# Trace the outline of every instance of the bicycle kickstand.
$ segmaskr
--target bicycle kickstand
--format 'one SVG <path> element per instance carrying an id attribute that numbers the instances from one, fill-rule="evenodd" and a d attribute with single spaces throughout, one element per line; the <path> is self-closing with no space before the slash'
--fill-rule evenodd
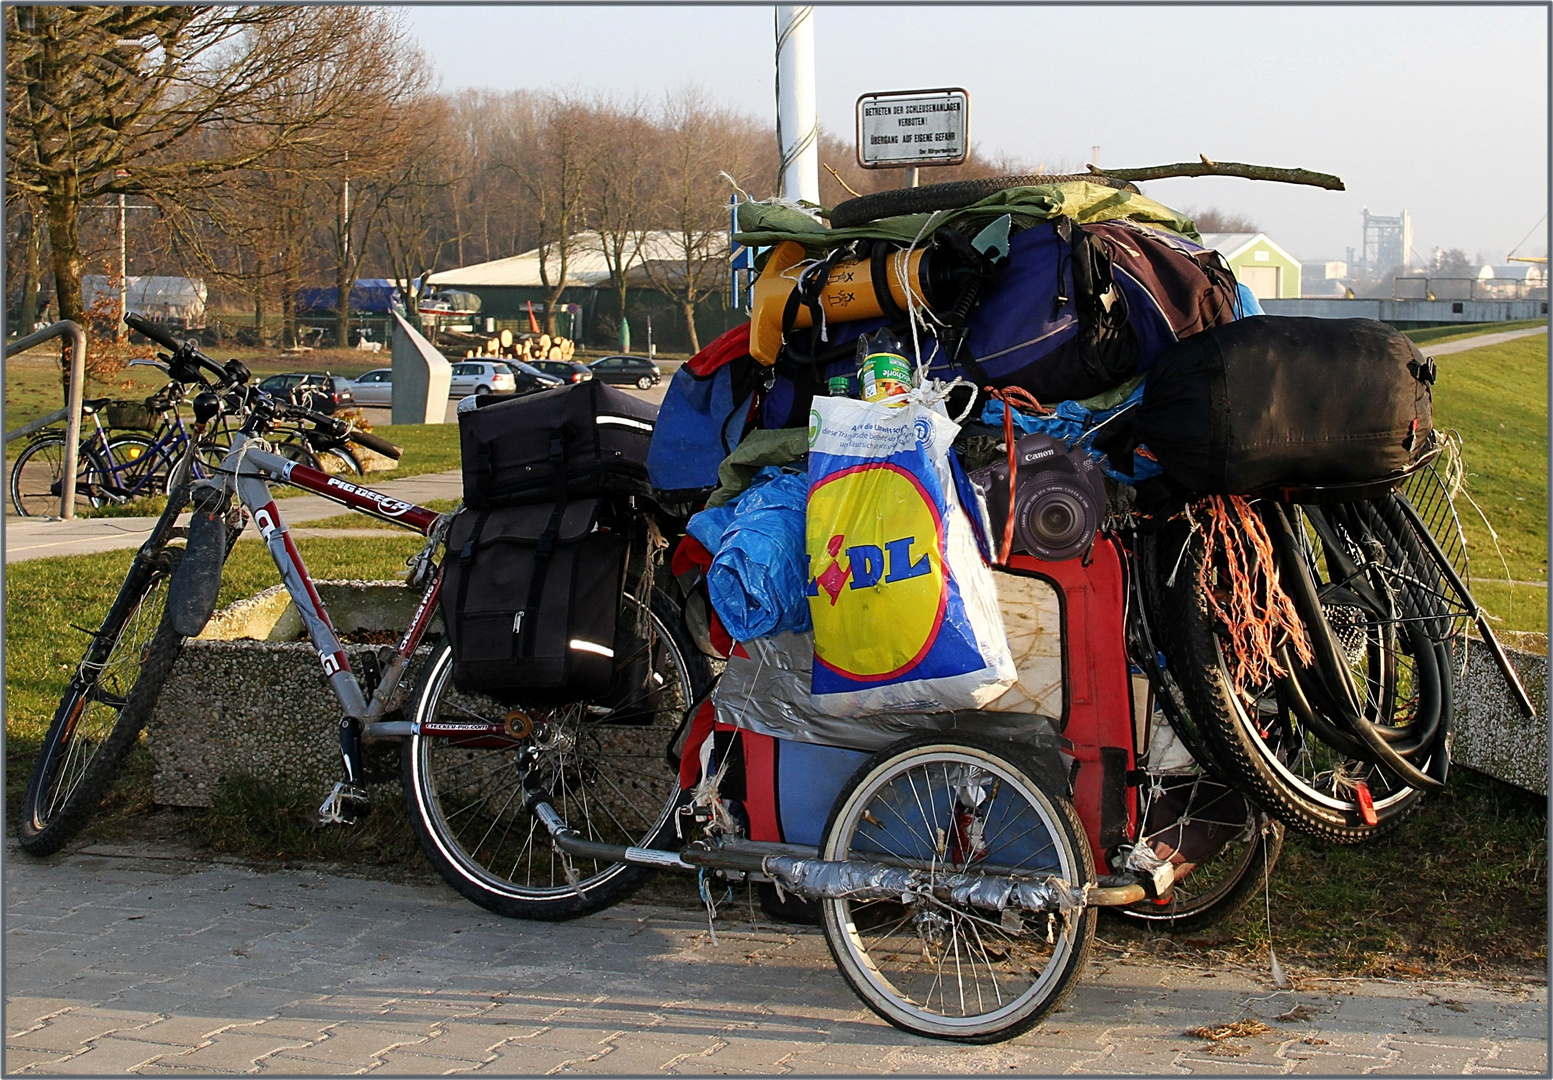
<path id="1" fill-rule="evenodd" d="M 346 716 L 340 721 L 340 735 L 341 749 L 346 775 L 344 780 L 337 782 L 318 810 L 318 824 L 323 825 L 355 825 L 368 813 L 370 806 L 365 784 L 361 739 L 361 723 L 357 718 Z"/>

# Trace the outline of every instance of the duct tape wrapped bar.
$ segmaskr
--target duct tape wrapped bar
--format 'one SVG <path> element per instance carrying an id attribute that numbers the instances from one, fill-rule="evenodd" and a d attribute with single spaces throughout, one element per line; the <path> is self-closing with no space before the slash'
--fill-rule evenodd
<path id="1" fill-rule="evenodd" d="M 930 897 L 941 902 L 999 912 L 1012 908 L 1035 912 L 1071 912 L 1085 906 L 1086 890 L 1053 876 L 1039 882 L 1000 876 L 929 871 L 858 861 L 830 861 L 775 855 L 763 860 L 763 871 L 784 889 L 811 900 L 828 899 L 870 900 L 895 898 L 906 904 L 916 897 Z"/>

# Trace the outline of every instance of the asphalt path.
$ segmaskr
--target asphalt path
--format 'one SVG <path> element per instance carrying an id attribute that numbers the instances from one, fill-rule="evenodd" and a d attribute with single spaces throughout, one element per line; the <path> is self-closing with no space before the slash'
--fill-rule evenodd
<path id="1" fill-rule="evenodd" d="M 79 848 L 36 861 L 9 844 L 5 868 L 5 1075 L 200 1074 L 821 1074 L 1294 1073 L 1319 1075 L 1465 1073 L 1548 1075 L 1546 985 L 1509 983 L 1333 979 L 1294 972 L 1291 989 L 1278 990 L 1264 972 L 1210 961 L 1204 954 L 1163 941 L 1155 954 L 1101 941 L 1068 1004 L 1018 1039 L 985 1047 L 937 1042 L 895 1030 L 863 1007 L 837 973 L 817 929 L 768 923 L 740 901 L 721 910 L 713 939 L 704 910 L 629 903 L 568 923 L 506 921 L 468 903 L 435 878 L 370 879 L 338 868 L 274 869 L 142 846 Z M 1192 1032 L 1238 1024 L 1235 1033 L 1215 1040 Z"/>

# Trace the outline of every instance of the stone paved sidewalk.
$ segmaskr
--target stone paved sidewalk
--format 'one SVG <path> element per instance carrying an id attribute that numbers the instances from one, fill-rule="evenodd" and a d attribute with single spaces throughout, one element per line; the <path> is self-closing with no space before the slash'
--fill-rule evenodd
<path id="1" fill-rule="evenodd" d="M 701 912 L 630 904 L 569 924 L 522 923 L 493 917 L 440 886 L 150 856 L 151 849 L 87 849 L 39 862 L 8 846 L 5 870 L 5 1072 L 70 1074 L 343 1073 L 641 1074 L 1202 1072 L 1310 1074 L 1480 1072 L 1547 1075 L 1547 988 L 1427 982 L 1330 981 L 1277 992 L 1255 973 L 1135 960 L 1102 946 L 1067 1007 L 1018 1040 L 990 1046 L 960 1046 L 917 1038 L 889 1027 L 863 1008 L 836 973 L 817 930 L 752 923 L 745 907 L 721 918 L 715 946 Z M 1214 1044 L 1184 1032 L 1250 1017 L 1267 1030 Z"/>

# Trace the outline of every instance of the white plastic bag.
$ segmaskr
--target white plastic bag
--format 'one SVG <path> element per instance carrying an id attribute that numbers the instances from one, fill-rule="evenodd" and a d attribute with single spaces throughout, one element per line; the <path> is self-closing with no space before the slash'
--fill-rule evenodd
<path id="1" fill-rule="evenodd" d="M 1017 679 L 998 607 L 995 584 L 962 502 L 951 451 L 959 427 L 939 410 L 912 403 L 892 406 L 843 398 L 816 398 L 811 412 L 808 499 L 806 513 L 809 601 L 814 624 L 815 652 L 812 686 L 816 701 L 836 716 L 861 715 L 893 711 L 930 712 L 981 708 L 1002 694 Z"/>

